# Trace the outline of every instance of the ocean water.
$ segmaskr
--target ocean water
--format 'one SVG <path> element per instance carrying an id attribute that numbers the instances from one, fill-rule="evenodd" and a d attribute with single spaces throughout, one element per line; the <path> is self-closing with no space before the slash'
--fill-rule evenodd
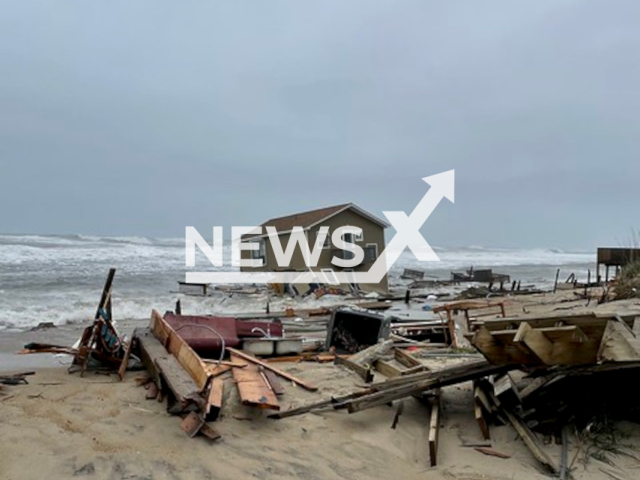
<path id="1" fill-rule="evenodd" d="M 113 294 L 113 318 L 148 318 L 152 307 L 162 311 L 173 308 L 177 299 L 182 298 L 184 313 L 212 313 L 257 311 L 265 308 L 267 295 L 226 295 L 221 293 L 208 297 L 185 297 L 176 293 L 178 280 L 184 280 L 185 268 L 184 239 L 161 239 L 141 237 L 99 237 L 75 235 L 0 235 L 0 329 L 26 329 L 45 321 L 60 324 L 89 321 L 93 317 L 109 267 L 117 268 Z M 595 269 L 595 252 L 568 252 L 544 249 L 506 249 L 477 247 L 455 248 L 433 247 L 441 262 L 420 263 L 406 250 L 390 272 L 390 284 L 399 288 L 402 284 L 399 277 L 405 267 L 425 270 L 428 279 L 449 279 L 451 271 L 463 271 L 471 266 L 493 268 L 494 272 L 510 274 L 514 279 L 544 288 L 552 287 L 557 267 L 561 269 L 561 282 L 573 271 L 582 279 L 586 279 L 587 268 Z M 309 306 L 317 306 L 334 302 L 334 298 L 329 297 L 301 300 Z M 272 300 L 272 309 L 284 307 L 298 300 L 284 298 Z M 205 257 L 197 252 L 196 265 L 208 265 Z"/>

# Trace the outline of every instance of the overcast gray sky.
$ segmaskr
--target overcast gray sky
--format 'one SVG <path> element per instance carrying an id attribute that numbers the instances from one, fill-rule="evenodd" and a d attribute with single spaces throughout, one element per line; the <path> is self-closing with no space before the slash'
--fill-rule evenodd
<path id="1" fill-rule="evenodd" d="M 182 237 L 186 225 L 195 225 L 203 235 L 215 225 L 251 225 L 280 214 L 351 201 L 380 216 L 383 210 L 412 210 L 428 188 L 421 177 L 456 169 L 456 205 L 444 200 L 422 230 L 433 245 L 462 245 L 588 248 L 626 238 L 631 228 L 640 227 L 640 51 L 640 4 L 637 0 L 435 1 L 386 0 L 286 1 L 3 1 L 0 28 L 0 231 L 8 233 L 69 233 Z"/>

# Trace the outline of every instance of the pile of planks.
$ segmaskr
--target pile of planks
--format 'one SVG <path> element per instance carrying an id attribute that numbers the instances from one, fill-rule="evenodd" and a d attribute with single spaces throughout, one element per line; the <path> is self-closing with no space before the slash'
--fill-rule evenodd
<path id="1" fill-rule="evenodd" d="M 584 365 L 615 361 L 631 361 L 640 360 L 640 321 L 635 321 L 635 314 L 622 316 L 613 314 L 602 315 L 590 314 L 556 315 L 533 318 L 507 318 L 484 321 L 470 337 L 471 343 L 494 365 L 520 365 L 528 367 L 548 367 L 562 365 Z"/>
<path id="2" fill-rule="evenodd" d="M 470 361 L 436 370 L 430 370 L 408 352 L 383 342 L 346 359 L 335 360 L 359 374 L 368 384 L 355 391 L 289 410 L 272 414 L 270 418 L 281 419 L 314 411 L 341 410 L 353 413 L 398 402 L 395 426 L 405 398 L 414 397 L 430 406 L 429 453 L 431 466 L 436 464 L 442 388 L 472 381 L 473 415 L 485 440 L 491 442 L 491 425 L 510 425 L 529 449 L 534 457 L 546 471 L 567 479 L 570 472 L 564 454 L 560 460 L 549 454 L 538 435 L 554 437 L 567 449 L 567 430 L 570 425 L 574 432 L 586 428 L 597 415 L 615 416 L 621 413 L 640 419 L 640 407 L 634 397 L 625 393 L 632 379 L 640 373 L 640 322 L 632 315 L 609 315 L 582 314 L 574 316 L 487 320 L 473 333 L 472 342 L 486 359 Z M 504 458 L 509 457 L 480 445 L 480 452 Z M 373 369 L 388 378 L 383 381 L 373 382 Z"/>
<path id="3" fill-rule="evenodd" d="M 262 409 L 280 410 L 278 397 L 285 392 L 277 377 L 282 378 L 310 391 L 316 391 L 317 387 L 278 368 L 241 351 L 228 347 L 229 360 L 209 360 L 199 357 L 181 336 L 176 333 L 157 310 L 153 310 L 149 328 L 136 329 L 125 355 L 126 360 L 132 352 L 138 354 L 149 375 L 137 379 L 138 384 L 145 386 L 147 399 L 166 400 L 168 413 L 182 416 L 182 429 L 191 437 L 200 434 L 214 440 L 222 435 L 206 422 L 217 419 L 223 406 L 226 379 L 234 378 L 241 404 Z M 125 360 L 119 373 L 123 376 L 127 366 Z"/>

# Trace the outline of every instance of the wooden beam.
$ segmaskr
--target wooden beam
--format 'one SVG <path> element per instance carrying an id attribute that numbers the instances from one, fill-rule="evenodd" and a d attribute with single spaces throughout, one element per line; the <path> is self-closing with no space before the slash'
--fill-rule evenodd
<path id="1" fill-rule="evenodd" d="M 285 391 L 276 374 L 269 370 L 264 369 L 263 367 L 259 366 L 260 371 L 262 372 L 274 393 L 278 396 L 284 395 Z"/>
<path id="2" fill-rule="evenodd" d="M 541 463 L 543 467 L 551 473 L 555 474 L 559 474 L 559 469 L 554 460 L 550 458 L 537 438 L 525 424 L 517 417 L 508 411 L 503 409 L 502 412 L 507 418 L 519 435 L 523 440 L 535 458 Z"/>
<path id="3" fill-rule="evenodd" d="M 408 368 L 418 367 L 420 366 L 424 366 L 421 361 L 417 359 L 410 354 L 403 350 L 399 348 L 394 348 L 394 357 L 397 362 L 403 365 Z"/>
<path id="4" fill-rule="evenodd" d="M 118 376 L 120 381 L 123 380 L 127 369 L 129 360 L 131 353 L 136 337 L 136 329 L 134 329 L 130 340 L 125 350 L 124 356 L 120 366 L 118 370 Z"/>
<path id="5" fill-rule="evenodd" d="M 226 350 L 235 356 L 265 368 L 272 371 L 278 375 L 286 379 L 291 381 L 295 384 L 310 391 L 317 391 L 317 387 L 294 376 L 274 366 L 250 356 L 242 352 L 227 346 Z"/>
<path id="6" fill-rule="evenodd" d="M 380 359 L 378 359 L 374 364 L 374 368 L 380 373 L 385 376 L 389 378 L 393 378 L 398 377 L 402 375 L 402 371 L 388 362 Z"/>
<path id="7" fill-rule="evenodd" d="M 489 441 L 490 437 L 490 432 L 488 424 L 485 418 L 484 413 L 490 414 L 492 410 L 488 399 L 480 387 L 476 386 L 474 389 L 474 415 L 484 439 Z"/>
<path id="8" fill-rule="evenodd" d="M 437 456 L 440 422 L 440 392 L 438 390 L 435 396 L 430 400 L 431 408 L 430 420 L 429 437 L 429 447 L 430 465 L 433 467 L 437 465 Z"/>
<path id="9" fill-rule="evenodd" d="M 489 330 L 485 326 L 480 325 L 473 335 L 471 342 L 485 357 L 491 363 L 497 365 L 517 365 L 538 363 L 535 358 L 525 352 L 520 348 L 512 343 L 504 343 L 495 338 Z"/>
<path id="10" fill-rule="evenodd" d="M 515 344 L 521 343 L 527 346 L 541 362 L 547 365 L 553 365 L 553 344 L 543 333 L 536 329 L 534 329 L 527 323 L 525 322 L 520 324 L 516 335 L 513 340 Z"/>
<path id="11" fill-rule="evenodd" d="M 353 400 L 350 400 L 343 405 L 337 405 L 336 408 L 348 408 L 349 414 L 377 406 L 384 405 L 393 401 L 420 393 L 429 390 L 455 384 L 480 378 L 493 374 L 502 373 L 517 367 L 515 366 L 496 366 L 490 365 L 481 367 L 469 367 L 467 371 L 459 373 L 452 374 L 445 369 L 438 372 L 430 372 L 433 376 L 424 380 L 413 382 L 393 388 L 378 391 Z"/>
<path id="12" fill-rule="evenodd" d="M 636 361 L 640 360 L 640 341 L 629 328 L 618 321 L 614 320 L 610 320 L 605 329 L 597 355 L 599 361 L 608 362 L 623 362 Z"/>
<path id="13" fill-rule="evenodd" d="M 335 365 L 341 365 L 355 372 L 366 383 L 370 383 L 373 379 L 373 374 L 371 368 L 368 366 L 364 366 L 350 361 L 350 359 L 345 358 L 338 356 L 334 360 Z"/>
<path id="14" fill-rule="evenodd" d="M 204 391 L 209 379 L 206 365 L 203 361 L 179 334 L 177 334 L 169 324 L 165 321 L 160 313 L 154 309 L 151 316 L 150 329 L 153 334 L 178 361 L 194 380 L 200 391 Z"/>
<path id="15" fill-rule="evenodd" d="M 363 366 L 372 367 L 375 361 L 390 352 L 394 340 L 385 340 L 385 341 L 372 345 L 350 356 L 349 359 L 352 363 L 358 364 Z"/>

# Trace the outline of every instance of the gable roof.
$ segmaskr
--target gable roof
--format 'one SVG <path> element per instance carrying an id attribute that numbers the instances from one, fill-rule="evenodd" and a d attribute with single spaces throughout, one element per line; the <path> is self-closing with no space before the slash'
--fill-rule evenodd
<path id="1" fill-rule="evenodd" d="M 279 234 L 289 233 L 296 225 L 306 230 L 348 209 L 352 209 L 362 216 L 384 228 L 390 227 L 388 223 L 367 212 L 363 209 L 352 203 L 347 203 L 308 211 L 270 219 L 262 223 L 260 227 L 271 226 L 275 227 Z M 267 236 L 266 232 L 261 235 L 246 235 L 242 238 L 250 238 Z"/>

